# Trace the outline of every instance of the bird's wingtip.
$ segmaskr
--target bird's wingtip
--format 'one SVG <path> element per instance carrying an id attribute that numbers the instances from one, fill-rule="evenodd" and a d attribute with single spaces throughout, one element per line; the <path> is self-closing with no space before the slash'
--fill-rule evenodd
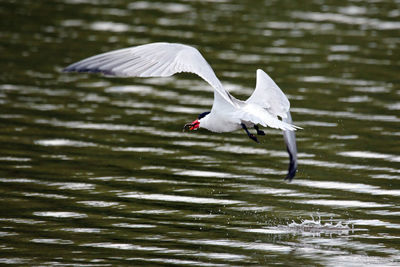
<path id="1" fill-rule="evenodd" d="M 111 70 L 105 70 L 97 68 L 88 68 L 71 65 L 69 66 L 68 66 L 63 69 L 62 68 L 62 72 L 70 72 L 89 73 L 98 73 L 102 74 L 106 76 L 116 76 L 116 74 Z M 122 75 L 118 75 L 121 76 L 122 78 Z"/>
<path id="2" fill-rule="evenodd" d="M 290 160 L 288 170 L 288 172 L 284 180 L 291 182 L 295 176 L 297 171 L 297 161 L 293 156 L 293 155 L 290 151 L 288 147 L 287 148 L 287 152 L 288 150 Z"/>
<path id="3" fill-rule="evenodd" d="M 292 161 L 289 166 L 288 172 L 285 178 L 283 179 L 286 180 L 289 182 L 291 182 L 295 176 L 297 171 L 297 168 L 296 168 L 294 163 Z"/>
<path id="4" fill-rule="evenodd" d="M 76 64 L 71 64 L 67 66 L 62 69 L 62 72 L 72 72 L 77 71 L 77 70 L 74 65 Z"/>
<path id="5" fill-rule="evenodd" d="M 257 69 L 256 72 L 257 75 L 263 74 L 266 72 L 261 69 Z"/>

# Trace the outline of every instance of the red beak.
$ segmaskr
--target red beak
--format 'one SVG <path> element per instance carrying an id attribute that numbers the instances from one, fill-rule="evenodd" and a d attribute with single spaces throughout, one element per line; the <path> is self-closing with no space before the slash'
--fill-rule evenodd
<path id="1" fill-rule="evenodd" d="M 189 131 L 190 130 L 197 130 L 199 128 L 200 122 L 197 120 L 193 121 L 190 125 Z"/>
<path id="2" fill-rule="evenodd" d="M 183 131 L 188 130 L 197 130 L 199 128 L 200 124 L 201 123 L 197 120 L 196 120 L 191 123 L 185 124 L 183 130 Z"/>

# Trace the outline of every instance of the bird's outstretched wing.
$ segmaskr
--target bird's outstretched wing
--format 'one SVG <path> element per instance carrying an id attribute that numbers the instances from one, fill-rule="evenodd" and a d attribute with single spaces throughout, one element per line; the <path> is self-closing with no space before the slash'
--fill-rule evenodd
<path id="1" fill-rule="evenodd" d="M 164 77 L 171 76 L 176 73 L 184 72 L 188 72 L 196 74 L 208 82 L 221 97 L 231 105 L 235 105 L 232 101 L 232 96 L 226 91 L 210 66 L 201 54 L 196 48 L 187 45 L 171 43 L 152 43 L 139 46 L 117 50 L 97 55 L 80 61 L 70 65 L 63 70 L 65 71 L 90 72 L 101 73 L 112 76 L 123 77 Z"/>
<path id="2" fill-rule="evenodd" d="M 244 103 L 242 110 L 245 111 L 240 115 L 242 120 L 248 121 L 252 123 L 279 129 L 286 131 L 293 131 L 301 127 L 294 126 L 291 121 L 279 120 L 278 116 L 283 119 L 286 118 L 290 108 L 290 103 L 286 96 L 271 78 L 262 70 L 258 68 L 257 73 L 256 87 L 253 93 Z"/>
<path id="3" fill-rule="evenodd" d="M 257 104 L 262 107 L 266 109 L 271 114 L 275 116 L 279 116 L 282 118 L 286 118 L 288 112 L 290 107 L 289 101 L 285 95 L 273 80 L 262 70 L 258 68 L 257 73 L 256 87 L 253 93 L 246 101 L 246 103 L 252 103 Z"/>
<path id="4" fill-rule="evenodd" d="M 293 126 L 290 111 L 290 103 L 286 96 L 272 79 L 262 70 L 258 69 L 257 74 L 256 88 L 252 95 L 246 100 L 246 103 L 254 103 L 264 108 L 275 118 L 278 116 L 282 118 L 282 121 L 275 119 L 284 125 L 282 126 L 288 125 Z M 285 179 L 291 181 L 296 174 L 297 168 L 297 149 L 295 132 L 291 129 L 287 127 L 280 127 L 283 131 L 283 136 L 290 160 L 287 175 Z M 279 125 L 275 120 L 275 124 Z M 295 126 L 293 128 L 301 128 Z"/>
<path id="5" fill-rule="evenodd" d="M 254 124 L 259 124 L 265 127 L 269 127 L 286 131 L 294 131 L 300 127 L 295 126 L 288 122 L 280 120 L 274 115 L 264 108 L 257 104 L 250 103 L 246 103 L 241 109 L 237 111 L 238 116 L 242 121 L 246 122 L 250 122 Z"/>

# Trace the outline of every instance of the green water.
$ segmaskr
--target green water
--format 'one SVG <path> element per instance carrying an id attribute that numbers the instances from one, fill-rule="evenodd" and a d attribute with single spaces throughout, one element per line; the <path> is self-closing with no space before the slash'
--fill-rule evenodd
<path id="1" fill-rule="evenodd" d="M 157 266 L 253 266 L 272 265 L 295 266 L 400 266 L 400 84 L 399 80 L 400 52 L 400 2 L 396 0 L 352 1 L 197 1 L 193 0 L 169 1 L 75 0 L 27 1 L 0 1 L 0 264 L 32 266 Z M 186 43 L 200 49 L 226 88 L 239 99 L 246 99 L 255 87 L 256 68 L 264 69 L 290 98 L 294 122 L 305 130 L 298 131 L 299 171 L 293 183 L 284 183 L 288 160 L 280 130 L 266 129 L 260 144 L 253 142 L 241 131 L 228 134 L 216 134 L 201 130 L 189 133 L 182 133 L 183 125 L 211 107 L 213 95 L 211 87 L 194 75 L 182 74 L 170 78 L 126 79 L 60 72 L 65 66 L 86 57 L 111 50 L 158 41 Z"/>

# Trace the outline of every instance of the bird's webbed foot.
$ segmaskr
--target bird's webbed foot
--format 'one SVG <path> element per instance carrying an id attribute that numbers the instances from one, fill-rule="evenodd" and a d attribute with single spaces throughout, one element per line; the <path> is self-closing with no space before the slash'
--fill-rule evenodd
<path id="1" fill-rule="evenodd" d="M 258 125 L 254 125 L 254 129 L 257 131 L 257 135 L 260 135 L 265 136 L 265 132 L 259 129 Z"/>
<path id="2" fill-rule="evenodd" d="M 256 136 L 255 135 L 250 133 L 245 125 L 245 124 L 242 123 L 241 125 L 243 129 L 244 129 L 247 134 L 249 138 L 258 143 L 259 143 L 259 142 Z"/>

